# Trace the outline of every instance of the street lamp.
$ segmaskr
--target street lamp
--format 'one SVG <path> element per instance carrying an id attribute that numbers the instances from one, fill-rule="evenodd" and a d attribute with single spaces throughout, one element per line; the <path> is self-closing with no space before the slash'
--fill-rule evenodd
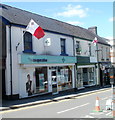
<path id="1" fill-rule="evenodd" d="M 112 101 L 113 105 L 112 103 L 113 107 L 112 112 L 112 116 L 115 117 L 115 86 L 114 88 L 115 80 L 115 68 L 112 66 L 110 69 L 110 82 L 112 89 Z"/>

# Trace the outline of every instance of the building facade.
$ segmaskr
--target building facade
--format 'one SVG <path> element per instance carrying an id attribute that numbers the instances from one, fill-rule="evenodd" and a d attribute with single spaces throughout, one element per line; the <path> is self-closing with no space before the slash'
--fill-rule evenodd
<path id="1" fill-rule="evenodd" d="M 108 67 L 110 63 L 109 62 L 108 54 L 110 46 L 106 43 L 104 39 L 100 37 L 95 33 L 92 33 L 90 30 L 86 29 L 59 21 L 45 17 L 25 11 L 5 5 L 0 5 L 2 9 L 2 15 L 0 20 L 5 25 L 2 31 L 3 37 L 2 35 L 2 40 L 6 47 L 2 49 L 6 50 L 4 59 L 5 63 L 4 70 L 2 67 L 2 70 L 4 73 L 2 81 L 3 85 L 3 96 L 7 96 L 7 98 L 18 99 L 46 94 L 56 94 L 65 91 L 79 89 L 97 85 L 106 85 L 104 80 L 100 79 L 100 69 L 105 70 L 109 72 Z M 35 20 L 45 31 L 45 36 L 39 40 L 26 31 L 26 27 L 31 19 Z M 99 41 L 97 46 L 94 46 L 92 42 L 96 36 Z M 107 52 L 102 54 L 100 51 Z M 23 18 L 20 16 L 24 15 Z M 101 58 L 103 54 L 103 59 Z"/>
<path id="2" fill-rule="evenodd" d="M 79 89 L 91 86 L 97 85 L 97 71 L 96 66 L 97 62 L 96 55 L 95 49 L 96 51 L 96 45 L 95 47 L 91 41 L 89 41 L 81 39 L 75 38 L 75 55 L 77 59 L 76 68 L 76 77 L 77 75 L 76 81 L 76 85 L 78 89 Z"/>

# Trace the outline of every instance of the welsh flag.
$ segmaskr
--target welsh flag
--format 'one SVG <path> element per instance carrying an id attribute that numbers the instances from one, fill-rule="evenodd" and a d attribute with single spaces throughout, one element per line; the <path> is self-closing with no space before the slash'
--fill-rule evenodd
<path id="1" fill-rule="evenodd" d="M 95 46 L 98 42 L 98 41 L 96 36 L 92 42 Z"/>
<path id="2" fill-rule="evenodd" d="M 26 31 L 30 32 L 32 35 L 39 39 L 43 37 L 45 34 L 43 29 L 42 29 L 32 18 L 26 28 Z"/>

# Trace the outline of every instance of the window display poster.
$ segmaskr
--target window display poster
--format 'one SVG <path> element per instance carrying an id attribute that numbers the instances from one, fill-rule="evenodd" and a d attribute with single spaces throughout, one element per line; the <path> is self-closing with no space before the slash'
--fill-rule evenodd
<path id="1" fill-rule="evenodd" d="M 65 75 L 65 83 L 69 82 L 68 81 L 68 69 L 65 69 L 65 73 L 64 71 Z"/>
<path id="2" fill-rule="evenodd" d="M 39 74 L 39 89 L 40 91 L 44 91 L 45 90 L 44 79 L 44 74 Z"/>
<path id="3" fill-rule="evenodd" d="M 60 75 L 57 75 L 58 86 L 59 84 L 60 86 L 61 82 Z"/>
<path id="4" fill-rule="evenodd" d="M 61 84 L 62 83 L 64 83 L 64 75 L 60 75 Z"/>
<path id="5" fill-rule="evenodd" d="M 61 69 L 60 71 L 62 76 L 63 75 L 64 75 L 65 72 L 64 69 Z"/>
<path id="6" fill-rule="evenodd" d="M 61 76 L 60 74 L 61 83 L 64 83 L 65 82 L 64 77 L 64 71 L 65 73 L 64 69 L 62 69 L 60 70 Z"/>

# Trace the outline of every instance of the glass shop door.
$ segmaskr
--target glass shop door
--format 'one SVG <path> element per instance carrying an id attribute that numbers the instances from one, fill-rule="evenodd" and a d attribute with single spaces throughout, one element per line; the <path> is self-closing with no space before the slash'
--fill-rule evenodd
<path id="1" fill-rule="evenodd" d="M 58 87 L 57 89 L 58 85 L 57 78 L 57 74 L 56 70 L 51 70 L 51 75 L 52 87 L 52 92 L 53 94 L 57 94 L 58 92 Z"/>

